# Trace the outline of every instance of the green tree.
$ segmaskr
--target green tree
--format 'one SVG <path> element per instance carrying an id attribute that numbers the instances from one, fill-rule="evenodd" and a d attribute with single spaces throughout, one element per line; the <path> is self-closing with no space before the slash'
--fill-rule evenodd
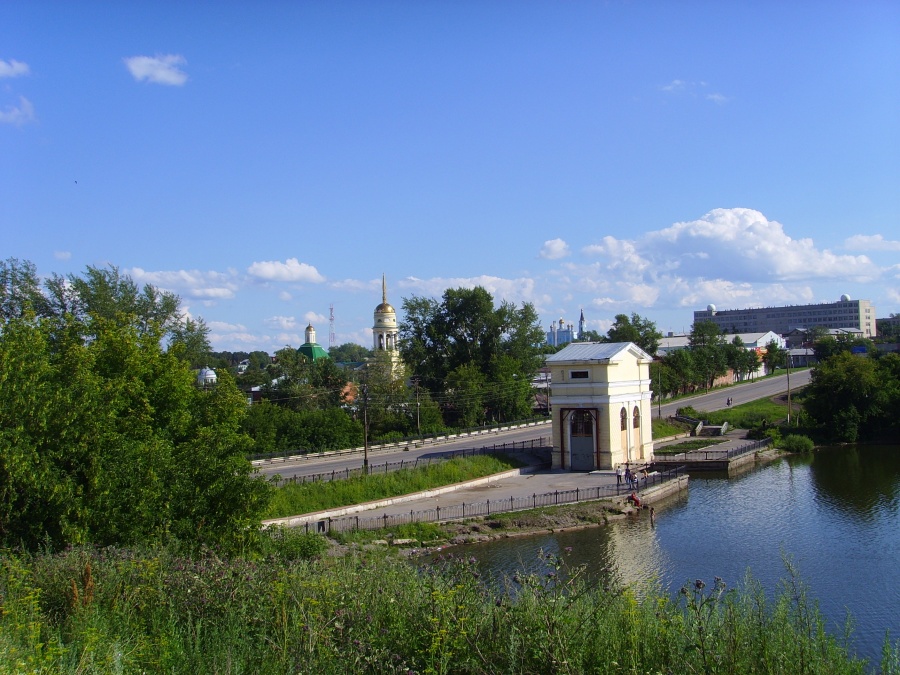
<path id="1" fill-rule="evenodd" d="M 374 351 L 355 343 L 348 342 L 341 345 L 333 347 L 328 350 L 332 360 L 339 363 L 355 363 L 362 362 L 374 356 Z"/>
<path id="2" fill-rule="evenodd" d="M 779 367 L 786 367 L 788 353 L 786 349 L 782 348 L 773 338 L 765 347 L 765 353 L 762 360 L 765 364 L 767 373 L 772 373 Z"/>
<path id="3" fill-rule="evenodd" d="M 104 308 L 104 313 L 83 312 L 39 317 L 28 315 L 5 322 L 0 337 L 0 545 L 34 547 L 46 543 L 57 546 L 80 543 L 129 545 L 177 540 L 190 547 L 201 545 L 237 546 L 257 524 L 269 492 L 265 482 L 253 478 L 245 454 L 249 439 L 237 430 L 247 405 L 226 373 L 215 388 L 204 392 L 194 386 L 194 374 L 186 362 L 161 347 L 166 328 L 155 317 Z"/>
<path id="4" fill-rule="evenodd" d="M 483 287 L 448 289 L 440 301 L 417 297 L 404 299 L 405 320 L 400 324 L 401 356 L 420 383 L 436 400 L 447 401 L 447 420 L 454 418 L 471 425 L 472 420 L 494 419 L 531 409 L 531 388 L 520 383 L 530 383 L 541 364 L 544 335 L 533 306 L 527 302 L 519 307 L 505 301 L 495 308 L 493 298 Z M 460 392 L 468 396 L 464 406 Z M 488 393 L 504 391 L 504 396 Z"/>
<path id="5" fill-rule="evenodd" d="M 877 421 L 890 410 L 891 392 L 896 386 L 896 382 L 885 381 L 884 373 L 880 373 L 876 360 L 862 356 L 857 356 L 845 351 L 838 353 L 818 364 L 813 371 L 804 404 L 804 408 L 814 421 L 825 430 L 829 437 L 837 441 L 852 442 L 863 436 L 871 436 L 872 431 L 880 426 Z"/>
<path id="6" fill-rule="evenodd" d="M 178 323 L 172 326 L 168 349 L 176 356 L 187 363 L 190 367 L 195 369 L 210 365 L 211 347 L 209 340 L 209 328 L 201 317 L 196 320 L 188 318 L 182 323 Z"/>
<path id="7" fill-rule="evenodd" d="M 759 355 L 755 349 L 747 349 L 739 335 L 735 335 L 731 343 L 725 346 L 725 353 L 726 363 L 733 371 L 737 376 L 739 380 L 743 380 L 757 370 L 759 366 Z"/>
<path id="8" fill-rule="evenodd" d="M 579 342 L 603 342 L 607 341 L 604 336 L 603 336 L 594 330 L 586 330 L 583 334 L 579 336 Z"/>
<path id="9" fill-rule="evenodd" d="M 24 317 L 29 311 L 39 316 L 46 315 L 50 309 L 46 299 L 41 290 L 41 284 L 34 264 L 29 261 L 22 261 L 15 258 L 9 258 L 0 262 L 0 323 L 5 320 Z"/>
<path id="10" fill-rule="evenodd" d="M 716 378 L 725 374 L 727 367 L 724 338 L 716 324 L 710 321 L 703 321 L 693 324 L 689 338 L 689 342 L 693 364 L 693 371 L 707 391 L 712 385 Z"/>
<path id="11" fill-rule="evenodd" d="M 624 314 L 615 315 L 615 320 L 608 332 L 605 341 L 612 342 L 632 342 L 652 356 L 657 352 L 663 334 L 657 330 L 656 323 L 633 312 L 630 318 Z"/>

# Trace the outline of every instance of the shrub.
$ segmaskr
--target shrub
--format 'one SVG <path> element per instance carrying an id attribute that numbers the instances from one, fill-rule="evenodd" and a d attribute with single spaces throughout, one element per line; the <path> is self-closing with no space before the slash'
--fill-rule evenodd
<path id="1" fill-rule="evenodd" d="M 780 445 L 781 448 L 789 452 L 800 453 L 811 452 L 814 447 L 813 441 L 807 436 L 795 434 L 790 434 L 783 439 Z"/>

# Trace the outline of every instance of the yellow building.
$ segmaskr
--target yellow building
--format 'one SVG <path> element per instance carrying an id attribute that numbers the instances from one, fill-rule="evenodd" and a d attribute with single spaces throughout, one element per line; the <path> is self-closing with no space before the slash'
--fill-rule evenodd
<path id="1" fill-rule="evenodd" d="M 551 374 L 551 403 L 553 426 L 552 468 L 579 471 L 614 468 L 619 465 L 650 463 L 653 459 L 653 445 L 651 419 L 651 384 L 649 366 L 654 358 L 633 343 L 573 343 L 545 360 Z"/>

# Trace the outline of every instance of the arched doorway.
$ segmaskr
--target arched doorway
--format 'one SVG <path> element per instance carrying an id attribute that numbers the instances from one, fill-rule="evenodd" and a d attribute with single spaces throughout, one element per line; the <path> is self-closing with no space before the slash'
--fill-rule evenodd
<path id="1" fill-rule="evenodd" d="M 594 434 L 594 419 L 591 411 L 585 410 L 574 410 L 571 415 L 570 422 L 570 453 L 571 459 L 570 468 L 574 470 L 589 471 L 595 469 L 594 451 L 595 447 Z"/>

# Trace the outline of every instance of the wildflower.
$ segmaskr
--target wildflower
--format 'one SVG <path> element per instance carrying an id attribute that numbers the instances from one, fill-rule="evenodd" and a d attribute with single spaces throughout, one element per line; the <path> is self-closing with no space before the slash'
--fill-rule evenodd
<path id="1" fill-rule="evenodd" d="M 698 590 L 702 590 L 705 586 L 705 584 L 701 579 L 697 579 L 694 583 L 694 587 Z"/>

